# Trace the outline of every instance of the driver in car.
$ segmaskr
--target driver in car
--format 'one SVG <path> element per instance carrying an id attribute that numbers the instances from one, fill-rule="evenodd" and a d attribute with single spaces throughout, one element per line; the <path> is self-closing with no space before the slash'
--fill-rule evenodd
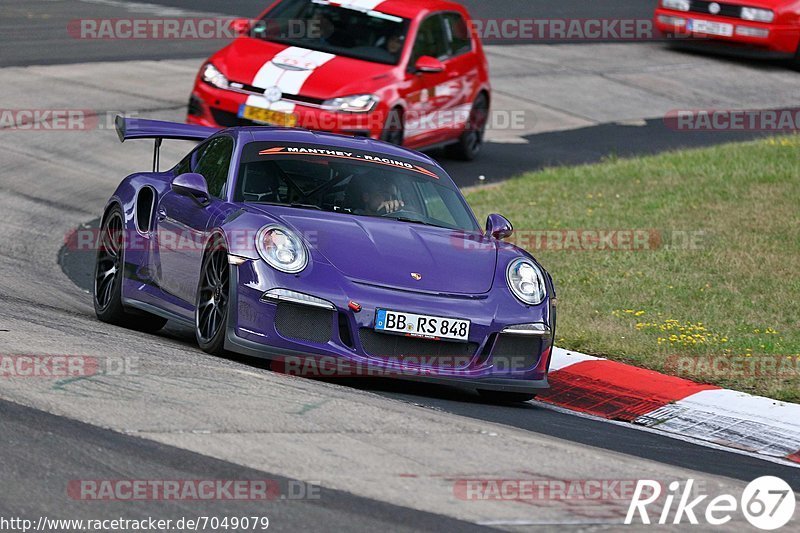
<path id="1" fill-rule="evenodd" d="M 395 33 L 388 38 L 386 42 L 386 50 L 395 57 L 402 51 L 403 46 L 404 38 L 403 34 L 399 33 Z"/>
<path id="2" fill-rule="evenodd" d="M 383 215 L 396 212 L 402 210 L 406 204 L 401 200 L 395 185 L 389 182 L 379 179 L 364 179 L 362 185 L 362 190 L 363 210 L 364 214 L 373 215 Z"/>

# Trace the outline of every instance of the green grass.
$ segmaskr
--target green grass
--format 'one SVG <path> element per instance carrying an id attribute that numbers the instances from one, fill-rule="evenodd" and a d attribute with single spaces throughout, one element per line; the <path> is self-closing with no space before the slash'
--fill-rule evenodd
<path id="1" fill-rule="evenodd" d="M 588 166 L 555 168 L 527 174 L 501 184 L 467 190 L 467 199 L 481 220 L 494 211 L 509 217 L 520 236 L 529 230 L 563 230 L 656 229 L 662 240 L 654 249 L 638 251 L 597 251 L 529 249 L 552 274 L 558 295 L 557 345 L 567 348 L 701 381 L 788 401 L 800 402 L 800 374 L 767 372 L 756 375 L 747 369 L 734 373 L 711 371 L 700 366 L 675 368 L 675 356 L 719 357 L 721 361 L 763 361 L 767 355 L 797 367 L 800 360 L 800 135 L 622 160 L 615 159 Z M 697 246 L 685 246 L 682 235 L 699 235 Z"/>

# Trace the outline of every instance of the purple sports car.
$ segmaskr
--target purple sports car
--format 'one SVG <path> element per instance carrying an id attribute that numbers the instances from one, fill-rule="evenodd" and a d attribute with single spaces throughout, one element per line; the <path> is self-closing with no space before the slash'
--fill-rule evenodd
<path id="1" fill-rule="evenodd" d="M 239 127 L 218 130 L 200 126 L 117 117 L 119 139 L 155 139 L 154 171 L 136 173 L 123 180 L 103 211 L 95 272 L 94 303 L 99 320 L 146 331 L 157 331 L 170 319 L 193 328 L 200 348 L 215 355 L 228 351 L 267 358 L 285 370 L 304 368 L 307 361 L 324 361 L 342 375 L 379 375 L 439 382 L 475 390 L 494 401 L 525 401 L 545 388 L 556 319 L 553 280 L 529 253 L 501 240 L 511 235 L 512 225 L 500 215 L 489 215 L 484 232 L 451 178 L 431 159 L 423 154 L 374 140 L 285 128 Z M 200 144 L 172 169 L 160 172 L 157 164 L 162 139 L 196 140 Z"/>

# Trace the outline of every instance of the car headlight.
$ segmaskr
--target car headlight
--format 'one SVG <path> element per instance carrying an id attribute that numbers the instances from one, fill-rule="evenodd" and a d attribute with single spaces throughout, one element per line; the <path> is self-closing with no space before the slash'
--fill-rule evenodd
<path id="1" fill-rule="evenodd" d="M 536 305 L 542 302 L 546 295 L 546 288 L 544 275 L 539 267 L 527 258 L 517 258 L 509 263 L 507 270 L 507 283 L 512 292 L 518 299 L 524 303 L 532 305 Z"/>
<path id="2" fill-rule="evenodd" d="M 229 88 L 229 81 L 226 76 L 219 71 L 212 63 L 207 63 L 203 68 L 202 75 L 201 77 L 203 81 L 219 88 L 225 89 Z"/>
<path id="3" fill-rule="evenodd" d="M 371 111 L 380 100 L 377 96 L 370 94 L 363 94 L 331 99 L 327 100 L 322 103 L 322 108 L 328 111 L 337 111 L 363 113 Z"/>
<path id="4" fill-rule="evenodd" d="M 690 0 L 661 0 L 662 7 L 679 11 L 689 11 L 690 7 Z"/>
<path id="5" fill-rule="evenodd" d="M 774 20 L 774 12 L 770 10 L 766 9 L 753 8 L 747 7 L 743 7 L 741 11 L 741 18 L 745 20 L 756 21 L 760 22 L 769 23 Z"/>
<path id="6" fill-rule="evenodd" d="M 256 247 L 261 258 L 274 268 L 280 271 L 288 273 L 296 273 L 301 271 L 306 267 L 308 260 L 308 254 L 304 245 L 298 236 L 286 228 L 276 225 L 267 225 L 260 229 L 256 236 Z"/>

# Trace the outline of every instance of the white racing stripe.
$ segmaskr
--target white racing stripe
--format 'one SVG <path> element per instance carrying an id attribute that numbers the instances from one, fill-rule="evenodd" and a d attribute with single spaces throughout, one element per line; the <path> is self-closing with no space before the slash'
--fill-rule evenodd
<path id="1" fill-rule="evenodd" d="M 336 57 L 334 54 L 306 49 L 299 47 L 289 47 L 277 54 L 263 65 L 256 74 L 252 83 L 256 87 L 267 89 L 276 85 L 285 94 L 300 94 L 303 86 L 316 69 Z M 271 103 L 263 96 L 255 95 L 249 95 L 245 105 L 290 113 L 294 111 L 295 104 L 283 101 Z M 300 70 L 281 68 L 280 64 L 300 68 Z"/>
<path id="2" fill-rule="evenodd" d="M 333 3 L 341 6 L 347 8 L 366 11 L 375 9 L 379 4 L 383 3 L 384 0 L 341 0 L 343 1 L 329 2 L 324 3 Z"/>

